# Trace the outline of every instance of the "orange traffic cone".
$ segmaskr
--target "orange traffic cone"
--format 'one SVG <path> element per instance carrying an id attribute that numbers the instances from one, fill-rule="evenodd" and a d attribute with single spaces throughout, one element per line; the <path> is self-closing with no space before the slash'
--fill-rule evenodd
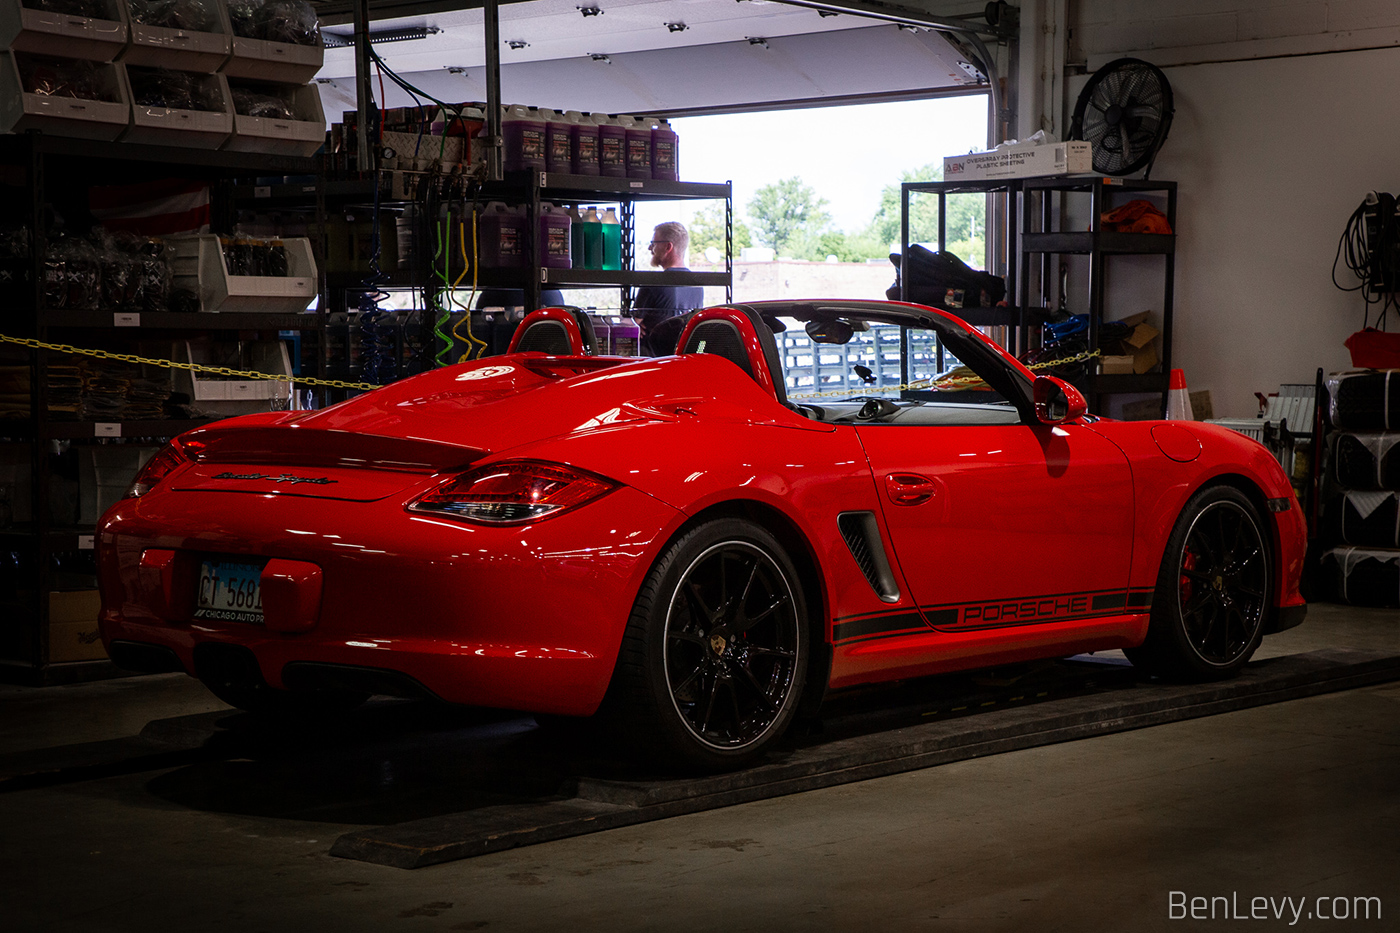
<path id="1" fill-rule="evenodd" d="M 1172 369 L 1170 375 L 1169 390 L 1167 398 L 1166 415 L 1166 420 L 1195 420 L 1193 414 L 1183 369 Z"/>

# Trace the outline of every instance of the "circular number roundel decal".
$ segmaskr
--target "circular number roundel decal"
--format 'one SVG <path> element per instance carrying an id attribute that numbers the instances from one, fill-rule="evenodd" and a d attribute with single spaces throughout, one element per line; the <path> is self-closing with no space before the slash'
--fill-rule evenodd
<path id="1" fill-rule="evenodd" d="M 485 367 L 460 374 L 456 377 L 456 381 L 474 381 L 493 378 L 506 375 L 514 371 L 516 367 L 509 365 L 497 365 Z"/>

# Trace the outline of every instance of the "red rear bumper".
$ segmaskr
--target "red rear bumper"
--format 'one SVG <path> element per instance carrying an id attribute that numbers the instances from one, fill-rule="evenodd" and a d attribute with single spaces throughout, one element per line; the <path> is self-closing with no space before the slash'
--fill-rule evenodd
<path id="1" fill-rule="evenodd" d="M 450 702 L 580 715 L 593 713 L 607 688 L 631 606 L 663 533 L 677 518 L 676 510 L 628 487 L 589 505 L 535 525 L 493 528 L 406 514 L 398 497 L 378 502 L 345 502 L 290 495 L 158 491 L 120 504 L 105 517 L 99 536 L 99 569 L 103 598 L 103 639 L 170 648 L 191 673 L 197 646 L 210 643 L 237 644 L 251 650 L 267 683 L 284 687 L 283 672 L 294 661 L 396 671 Z M 270 561 L 263 577 L 264 625 L 193 618 L 199 562 L 207 555 Z"/>

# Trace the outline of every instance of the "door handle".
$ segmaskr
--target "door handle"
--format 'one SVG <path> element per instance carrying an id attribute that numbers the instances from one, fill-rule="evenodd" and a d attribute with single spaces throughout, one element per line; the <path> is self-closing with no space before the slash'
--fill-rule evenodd
<path id="1" fill-rule="evenodd" d="M 937 493 L 937 485 L 935 481 L 921 475 L 908 473 L 895 473 L 886 475 L 885 484 L 886 494 L 895 505 L 904 506 L 919 505 L 931 499 Z"/>

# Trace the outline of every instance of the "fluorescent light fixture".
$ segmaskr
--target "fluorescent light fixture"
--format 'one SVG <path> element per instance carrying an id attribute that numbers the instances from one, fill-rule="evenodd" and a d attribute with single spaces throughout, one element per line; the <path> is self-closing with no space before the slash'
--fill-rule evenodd
<path id="1" fill-rule="evenodd" d="M 409 27 L 369 33 L 368 37 L 370 44 L 379 44 L 423 39 L 441 32 L 440 28 L 433 26 Z M 322 30 L 325 48 L 342 48 L 354 45 L 355 39 L 353 33 L 345 34 Z"/>

